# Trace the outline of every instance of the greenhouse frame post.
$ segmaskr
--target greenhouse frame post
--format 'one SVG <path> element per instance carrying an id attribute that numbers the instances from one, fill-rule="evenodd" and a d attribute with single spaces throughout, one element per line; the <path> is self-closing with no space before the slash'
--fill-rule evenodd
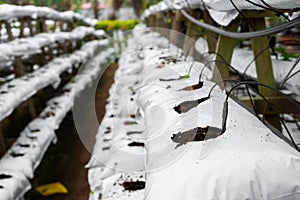
<path id="1" fill-rule="evenodd" d="M 217 34 L 211 31 L 207 30 L 203 30 L 204 32 L 204 37 L 207 41 L 209 50 L 210 52 L 214 52 L 216 51 L 217 41 Z M 215 23 L 213 19 L 211 17 L 207 10 L 202 11 L 203 19 L 206 23 L 211 25 L 215 25 Z"/>
<path id="2" fill-rule="evenodd" d="M 175 14 L 173 14 L 172 21 L 172 28 L 173 32 L 172 30 L 170 38 L 171 43 L 177 46 L 178 39 L 180 30 L 181 23 L 183 20 L 183 16 L 181 12 L 179 11 L 181 10 L 176 10 Z"/>
<path id="3" fill-rule="evenodd" d="M 198 32 L 195 26 L 193 26 L 193 23 L 188 20 L 185 20 L 187 29 L 186 30 L 185 43 L 184 41 L 183 51 L 187 53 L 189 54 L 187 55 L 193 56 L 194 54 L 195 43 L 194 42 L 198 37 Z M 199 12 L 194 10 L 188 9 L 187 12 L 189 12 L 194 18 L 198 19 L 200 18 L 200 14 Z M 192 38 L 193 40 L 189 39 Z"/>
<path id="4" fill-rule="evenodd" d="M 213 81 L 216 82 L 220 81 L 222 78 L 222 80 L 229 79 L 229 69 L 227 63 L 230 64 L 232 59 L 233 51 L 236 45 L 237 40 L 235 39 L 220 35 L 218 39 L 216 50 L 216 55 L 222 55 L 223 58 L 226 63 L 218 62 L 215 65 L 213 72 Z M 228 26 L 223 28 L 227 31 L 231 31 L 236 32 L 238 28 L 239 23 L 238 19 L 234 19 Z M 216 60 L 220 59 L 221 58 L 216 58 Z"/>
<path id="5" fill-rule="evenodd" d="M 12 32 L 10 23 L 7 21 L 3 22 L 5 23 L 6 29 L 8 36 L 9 41 L 12 41 L 14 38 Z"/>
<path id="6" fill-rule="evenodd" d="M 274 88 L 276 87 L 275 81 L 271 58 L 271 55 L 269 50 L 265 51 L 263 51 L 265 48 L 269 46 L 269 41 L 268 37 L 264 36 L 266 37 L 253 38 L 252 40 L 253 50 L 254 55 L 257 55 L 261 53 L 261 55 L 255 59 L 256 70 L 257 74 L 257 79 L 259 83 L 263 83 Z M 250 18 L 250 23 L 254 26 L 256 30 L 262 30 L 266 29 L 266 24 L 265 19 L 264 17 L 261 17 L 257 18 Z M 280 121 L 279 116 L 276 115 L 264 114 L 264 119 L 271 123 L 273 126 L 279 130 L 282 130 Z M 269 98 L 277 95 L 272 91 L 264 87 L 259 86 L 259 90 L 261 94 Z"/>

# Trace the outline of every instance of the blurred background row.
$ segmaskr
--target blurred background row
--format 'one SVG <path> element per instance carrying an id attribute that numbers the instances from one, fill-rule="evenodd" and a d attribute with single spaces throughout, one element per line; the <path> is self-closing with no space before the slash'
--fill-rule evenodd
<path id="1" fill-rule="evenodd" d="M 158 0 L 0 0 L 0 4 L 28 5 L 45 6 L 50 7 L 56 10 L 61 11 L 66 11 L 70 10 L 81 13 L 88 17 L 94 17 L 100 19 L 106 19 L 125 18 L 129 19 L 136 18 L 141 14 L 142 10 L 146 8 L 150 5 L 154 4 L 158 2 Z"/>

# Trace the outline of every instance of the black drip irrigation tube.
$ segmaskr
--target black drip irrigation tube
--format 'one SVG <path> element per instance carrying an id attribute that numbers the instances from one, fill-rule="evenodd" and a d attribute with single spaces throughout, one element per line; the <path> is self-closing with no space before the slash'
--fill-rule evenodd
<path id="1" fill-rule="evenodd" d="M 221 83 L 226 82 L 237 82 L 237 84 L 230 89 L 227 94 L 224 102 L 222 118 L 223 118 L 222 123 L 222 133 L 226 132 L 226 128 L 228 115 L 229 108 L 228 110 L 228 101 L 231 93 L 237 88 L 242 85 L 251 86 L 251 85 L 255 85 L 262 86 L 262 87 L 270 89 L 272 91 L 285 97 L 297 106 L 299 106 L 292 98 L 279 91 L 276 89 L 264 84 L 253 81 L 245 81 L 241 82 L 233 80 L 224 80 L 218 82 L 211 88 L 209 92 L 208 97 L 211 97 L 211 94 L 214 88 Z M 290 139 L 290 142 L 284 138 L 280 137 L 281 138 L 293 147 L 299 152 L 300 152 L 300 150 L 289 130 L 284 121 L 279 117 L 279 119 L 287 133 Z M 275 114 L 279 116 L 279 114 L 275 107 L 270 102 L 265 96 L 258 92 L 256 93 L 266 102 L 269 107 Z M 257 117 L 260 119 L 255 110 L 254 107 L 253 108 Z M 251 97 L 249 95 L 252 105 L 253 106 L 253 103 Z"/>
<path id="2" fill-rule="evenodd" d="M 300 17 L 297 18 L 293 20 L 268 29 L 258 31 L 241 33 L 226 31 L 224 30 L 208 24 L 206 23 L 201 22 L 190 15 L 186 12 L 186 11 L 182 10 L 180 12 L 190 21 L 196 25 L 200 27 L 224 36 L 236 39 L 246 39 L 267 36 L 274 34 L 297 27 L 300 25 Z"/>

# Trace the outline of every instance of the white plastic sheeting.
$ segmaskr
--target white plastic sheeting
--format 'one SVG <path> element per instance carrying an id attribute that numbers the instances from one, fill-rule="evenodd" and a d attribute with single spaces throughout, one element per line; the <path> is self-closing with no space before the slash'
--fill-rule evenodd
<path id="1" fill-rule="evenodd" d="M 234 48 L 233 55 L 232 59 L 231 64 L 237 71 L 254 79 L 257 79 L 256 67 L 255 66 L 253 51 L 248 49 L 242 48 Z M 288 61 L 277 59 L 272 56 L 272 63 L 274 75 L 275 79 L 278 84 L 282 83 L 283 80 L 290 70 L 294 64 L 294 61 Z M 209 56 L 208 51 L 208 47 L 206 42 L 202 37 L 196 41 L 195 49 L 201 54 L 206 54 L 207 61 L 214 59 L 215 55 Z M 299 84 L 300 80 L 300 76 L 295 76 L 286 82 L 284 86 L 288 89 L 295 93 L 295 94 L 300 95 L 300 88 Z M 298 63 L 293 71 L 294 72 L 300 70 L 300 64 Z"/>
<path id="2" fill-rule="evenodd" d="M 173 199 L 171 200 L 226 199 L 300 199 L 300 154 L 294 149 L 276 136 L 255 117 L 231 99 L 229 103 L 229 113 L 226 132 L 217 138 L 196 142 L 189 142 L 179 145 L 171 139 L 175 134 L 193 129 L 197 127 L 221 127 L 223 103 L 226 94 L 216 87 L 211 98 L 183 114 L 179 114 L 174 111 L 174 107 L 182 102 L 206 97 L 213 83 L 205 79 L 211 75 L 211 71 L 204 70 L 204 86 L 194 91 L 185 91 L 181 89 L 198 83 L 199 74 L 204 64 L 195 63 L 189 78 L 177 79 L 180 75 L 185 75 L 188 70 L 189 63 L 165 49 L 159 48 L 164 40 L 155 34 L 136 28 L 133 33 L 133 37 L 129 42 L 129 47 L 119 61 L 119 68 L 115 77 L 116 82 L 121 80 L 120 87 L 116 83 L 110 90 L 110 97 L 108 101 L 111 106 L 106 108 L 106 115 L 99 129 L 99 133 L 94 150 L 93 158 L 90 163 L 89 180 L 93 193 L 90 199 L 95 199 L 101 194 L 104 199 L 114 199 L 109 194 L 114 192 L 118 193 L 118 199 L 127 199 L 125 191 L 119 195 L 119 187 L 111 187 L 119 183 L 115 180 L 121 175 L 112 169 L 118 169 L 117 165 L 112 168 L 106 159 L 123 159 L 111 151 L 106 158 L 104 147 L 108 144 L 111 148 L 115 146 L 121 149 L 122 142 L 116 139 L 116 134 L 121 137 L 125 134 L 114 127 L 113 123 L 120 124 L 119 120 L 124 118 L 121 106 L 125 105 L 130 114 L 135 110 L 137 123 L 145 125 L 145 137 L 146 177 L 146 190 L 137 190 L 140 194 L 136 199 L 160 200 Z M 162 59 L 171 56 L 176 57 L 178 61 L 162 64 Z M 93 159 L 104 160 L 103 165 L 91 166 Z M 127 98 L 132 98 L 138 107 L 127 105 Z M 135 161 L 136 171 L 139 171 L 139 164 L 144 158 Z M 160 81 L 164 79 L 175 79 L 172 81 Z M 133 92 L 127 97 L 129 88 Z M 106 144 L 103 139 L 109 140 Z M 120 128 L 126 132 L 126 128 Z M 130 160 L 130 165 L 134 162 Z"/>
<path id="3" fill-rule="evenodd" d="M 89 84 L 95 75 L 100 73 L 101 68 L 99 66 L 107 62 L 113 53 L 115 49 L 109 48 L 92 58 L 82 72 L 77 75 L 75 80 L 64 86 L 63 91 L 59 96 L 53 98 L 47 102 L 47 106 L 36 119 L 29 123 L 27 127 L 22 132 L 20 136 L 12 146 L 0 160 L 0 186 L 4 187 L 0 189 L 1 199 L 6 200 L 16 200 L 24 195 L 25 192 L 30 188 L 30 184 L 25 177 L 29 178 L 33 178 L 34 171 L 40 163 L 45 152 L 48 148 L 51 142 L 56 142 L 55 130 L 57 129 L 64 118 L 73 105 L 74 98 L 81 93 L 84 88 Z M 9 179 L 1 179 L 1 173 L 2 171 L 11 173 L 17 177 Z M 86 46 L 89 51 L 95 50 L 91 44 Z M 98 46 L 99 46 L 99 42 L 93 42 Z"/>
<path id="4" fill-rule="evenodd" d="M 105 35 L 102 31 L 100 32 L 91 27 L 85 27 L 81 26 L 74 29 L 73 31 L 69 32 L 42 33 L 32 37 L 17 39 L 7 43 L 0 44 L 0 50 L 1 54 L 0 59 L 0 69 L 8 67 L 12 64 L 14 57 L 19 56 L 24 56 L 33 55 L 41 52 L 42 48 L 48 46 L 54 45 L 57 43 L 62 43 L 68 40 L 76 41 L 77 40 L 81 40 L 90 35 L 94 35 L 97 37 L 102 37 Z"/>
<path id="5" fill-rule="evenodd" d="M 93 55 L 95 50 L 100 43 L 96 41 L 92 41 L 84 45 L 81 50 L 76 51 L 75 53 L 67 57 L 56 58 L 50 62 L 45 66 L 23 76 L 15 79 L 0 86 L 0 121 L 12 113 L 12 112 L 18 105 L 26 100 L 36 93 L 39 90 L 51 84 L 55 87 L 60 83 L 60 74 L 68 70 L 72 71 L 73 67 L 81 63 Z M 77 56 L 80 55 L 80 57 Z"/>
<path id="6" fill-rule="evenodd" d="M 18 18 L 29 17 L 34 19 L 39 18 L 45 18 L 55 20 L 60 20 L 72 22 L 76 20 L 82 21 L 89 25 L 93 26 L 94 24 L 93 20 L 84 17 L 78 13 L 76 13 L 72 11 L 59 12 L 51 8 L 47 7 L 41 7 L 30 5 L 24 6 L 20 6 L 8 4 L 2 4 L 4 5 L 0 5 L 0 20 L 3 21 L 9 21 Z"/>
<path id="7" fill-rule="evenodd" d="M 236 48 L 234 51 L 232 61 L 232 66 L 238 70 L 239 72 L 244 73 L 248 64 L 252 61 L 254 57 L 253 55 L 253 51 L 244 49 Z M 294 64 L 294 62 L 281 60 L 274 58 L 272 58 L 272 62 L 273 66 L 274 76 L 277 83 L 281 83 L 291 68 Z M 300 95 L 300 86 L 299 84 L 300 80 L 300 76 L 295 76 L 286 82 L 285 87 L 298 95 Z M 251 77 L 256 79 L 257 77 L 255 62 L 253 62 L 247 70 L 245 74 Z M 300 64 L 298 63 L 296 67 L 293 71 L 294 72 L 295 72 L 300 69 Z M 243 62 L 239 61 L 243 60 Z"/>
<path id="8" fill-rule="evenodd" d="M 256 69 L 254 60 L 253 51 L 245 48 L 234 48 L 233 55 L 232 59 L 231 64 L 238 72 L 254 79 L 257 79 Z M 272 55 L 272 63 L 274 74 L 275 80 L 277 84 L 281 84 L 284 78 L 294 64 L 294 61 L 288 61 L 277 59 Z M 215 55 L 208 54 L 208 46 L 206 40 L 200 37 L 196 42 L 195 48 L 198 53 L 203 55 L 202 58 L 204 58 L 203 63 L 205 64 L 215 59 Z M 300 95 L 299 81 L 299 76 L 295 76 L 289 80 L 283 85 L 289 90 L 287 91 L 283 89 L 281 91 L 289 94 L 294 93 Z M 300 135 L 295 123 L 287 123 L 290 131 L 297 145 L 300 147 L 300 139 L 299 135 Z M 298 71 L 300 67 L 300 64 L 297 64 L 293 72 Z M 283 126 L 282 129 L 285 134 L 288 139 L 289 137 L 287 133 Z M 289 120 L 294 120 L 293 118 L 289 118 Z"/>
<path id="9" fill-rule="evenodd" d="M 299 123 L 296 121 L 295 120 L 292 116 L 285 114 L 283 115 L 284 119 L 288 122 L 286 122 L 286 126 L 287 126 L 289 131 L 293 137 L 293 138 L 295 142 L 298 146 L 299 148 L 300 146 L 300 134 Z M 283 126 L 282 125 L 283 134 L 287 137 L 289 137 L 287 132 Z"/>
<path id="10" fill-rule="evenodd" d="M 300 164 L 300 155 L 297 151 L 281 140 L 269 130 L 254 116 L 234 102 L 229 101 L 229 115 L 226 132 L 220 137 L 202 142 L 189 143 L 185 145 L 186 149 L 185 153 L 169 167 L 147 174 L 146 199 L 260 199 L 298 199 L 300 194 L 299 180 Z M 166 93 L 157 93 L 157 87 L 147 87 L 147 92 L 141 91 L 141 105 L 145 105 L 145 115 L 154 120 L 151 124 L 159 124 L 159 120 L 156 116 L 161 110 L 154 110 L 155 106 L 164 105 L 167 114 L 165 124 L 165 131 L 161 136 L 170 144 L 172 135 L 179 132 L 190 130 L 196 127 L 204 127 L 209 126 L 220 127 L 221 112 L 224 93 L 216 89 L 211 100 L 204 103 L 186 113 L 180 115 L 173 110 L 173 106 L 187 100 L 198 99 L 207 96 L 212 83 L 205 81 L 203 88 L 192 92 L 172 90 L 177 99 Z M 168 83 L 172 89 L 182 88 L 198 82 L 199 71 L 193 70 L 188 81 L 176 81 Z M 155 165 L 167 158 L 162 154 L 148 158 L 148 165 Z M 162 138 L 153 142 L 147 141 L 147 151 L 160 148 Z M 152 74 L 147 73 L 147 77 L 152 76 L 156 83 L 160 76 L 158 71 Z M 165 66 L 171 70 L 180 64 Z M 175 155 L 182 146 L 173 150 Z M 184 67 L 181 72 L 184 73 Z M 209 117 L 215 114 L 213 118 Z"/>
<path id="11" fill-rule="evenodd" d="M 238 12 L 234 7 L 230 0 L 203 0 L 203 2 L 214 20 L 221 25 L 227 26 L 238 14 Z M 298 8 L 300 7 L 300 3 L 299 1 L 289 0 L 266 0 L 264 1 L 272 7 L 278 9 L 291 9 Z M 259 7 L 248 2 L 244 0 L 232 0 L 236 7 L 240 10 L 261 10 L 263 9 Z M 251 0 L 253 3 L 266 7 L 264 3 L 260 0 Z"/>
<path id="12" fill-rule="evenodd" d="M 217 23 L 223 26 L 227 26 L 230 22 L 238 16 L 239 12 L 234 8 L 236 7 L 240 10 L 262 10 L 262 8 L 258 6 L 254 5 L 255 4 L 266 7 L 266 5 L 260 0 L 251 0 L 254 4 L 248 2 L 244 0 L 232 0 L 232 2 L 229 0 L 164 0 L 157 4 L 149 7 L 143 14 L 142 19 L 146 18 L 149 16 L 162 11 L 179 9 L 188 8 L 196 9 L 197 8 L 203 9 L 204 8 L 208 9 L 211 16 Z M 300 2 L 293 0 L 265 0 L 265 2 L 274 8 L 279 9 L 289 9 L 300 8 Z"/>
<path id="13" fill-rule="evenodd" d="M 0 172 L 0 194 L 2 199 L 5 200 L 21 200 L 26 191 L 27 191 L 31 188 L 30 183 L 27 179 L 22 173 L 18 172 L 14 172 L 2 170 Z"/>

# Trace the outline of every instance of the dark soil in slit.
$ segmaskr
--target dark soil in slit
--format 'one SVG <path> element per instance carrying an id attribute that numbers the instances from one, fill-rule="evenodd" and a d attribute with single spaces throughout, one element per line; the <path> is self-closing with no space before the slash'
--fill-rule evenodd
<path id="1" fill-rule="evenodd" d="M 111 148 L 109 147 L 103 147 L 102 149 L 103 151 L 107 151 Z"/>
<path id="2" fill-rule="evenodd" d="M 178 144 L 176 147 L 176 148 L 186 144 L 190 142 L 203 141 L 209 139 L 215 138 L 221 135 L 222 131 L 221 129 L 214 127 L 206 126 L 208 127 L 201 128 L 203 127 L 198 127 L 184 132 L 180 132 L 176 134 L 173 134 L 173 136 L 171 138 L 173 142 L 178 143 Z"/>
<path id="3" fill-rule="evenodd" d="M 134 121 L 126 121 L 125 120 L 124 125 L 137 125 L 138 123 Z"/>
<path id="4" fill-rule="evenodd" d="M 188 77 L 184 76 L 180 76 L 177 78 L 171 78 L 169 79 L 159 78 L 159 81 L 166 82 L 173 81 L 182 80 Z"/>
<path id="5" fill-rule="evenodd" d="M 136 131 L 129 131 L 131 132 L 127 132 L 127 135 L 142 134 L 144 132 Z"/>
<path id="6" fill-rule="evenodd" d="M 203 87 L 203 82 L 200 82 L 196 84 L 191 86 L 186 87 L 178 91 L 191 91 L 195 90 L 200 89 Z"/>
<path id="7" fill-rule="evenodd" d="M 26 154 L 19 153 L 15 153 L 13 152 L 9 154 L 13 157 L 21 157 L 25 155 Z"/>
<path id="8" fill-rule="evenodd" d="M 111 128 L 110 127 L 106 127 L 106 132 L 105 130 L 104 134 L 108 134 L 111 133 Z"/>
<path id="9" fill-rule="evenodd" d="M 144 143 L 136 142 L 131 142 L 133 143 L 130 143 L 127 145 L 131 147 L 136 146 L 143 147 L 146 145 Z"/>
<path id="10" fill-rule="evenodd" d="M 158 58 L 161 60 L 163 60 L 167 62 L 167 64 L 173 63 L 177 64 L 176 63 L 181 61 L 181 60 L 175 57 L 171 56 L 163 56 Z"/>
<path id="11" fill-rule="evenodd" d="M 197 106 L 203 102 L 209 99 L 209 97 L 205 97 L 200 99 L 190 101 L 186 101 L 182 103 L 175 107 L 174 108 L 175 111 L 180 114 L 182 113 L 186 113 L 187 112 L 193 108 Z"/>
<path id="12" fill-rule="evenodd" d="M 4 179 L 8 179 L 13 177 L 11 175 L 1 174 L 0 175 L 0 180 Z"/>
<path id="13" fill-rule="evenodd" d="M 128 182 L 127 181 L 123 183 L 122 186 L 123 186 L 125 190 L 130 191 L 132 191 L 141 190 L 145 188 L 145 183 L 144 181 Z"/>
<path id="14" fill-rule="evenodd" d="M 56 132 L 58 137 L 58 143 L 49 147 L 40 165 L 35 173 L 35 177 L 32 181 L 32 189 L 26 194 L 25 199 L 28 200 L 88 200 L 90 191 L 87 179 L 87 171 L 84 167 L 90 158 L 90 154 L 82 143 L 75 128 L 74 121 L 71 113 L 69 113 L 62 123 L 58 131 Z M 106 100 L 109 94 L 108 91 L 112 84 L 115 71 L 117 68 L 117 64 L 112 64 L 104 73 L 98 85 L 97 96 L 96 94 L 95 100 L 97 115 L 99 122 L 101 122 L 105 113 Z M 65 185 L 68 190 L 68 194 L 58 194 L 46 197 L 41 195 L 35 191 L 35 187 L 46 184 L 53 183 L 55 182 L 60 182 Z M 93 137 L 97 132 L 98 127 L 91 126 L 87 126 L 87 133 Z M 110 131 L 109 126 L 106 131 Z"/>

